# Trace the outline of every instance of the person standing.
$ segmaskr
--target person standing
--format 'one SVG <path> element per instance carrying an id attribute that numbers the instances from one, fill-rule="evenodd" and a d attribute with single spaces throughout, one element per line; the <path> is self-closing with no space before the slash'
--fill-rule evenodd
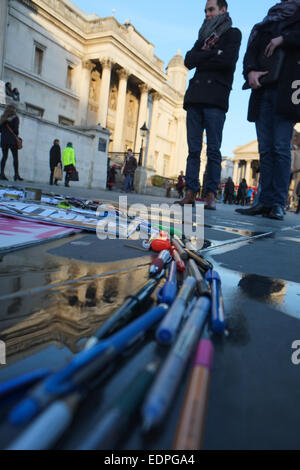
<path id="1" fill-rule="evenodd" d="M 240 213 L 246 215 L 264 215 L 272 219 L 284 220 L 284 209 L 287 198 L 290 178 L 291 164 L 291 144 L 294 124 L 299 120 L 300 114 L 299 110 L 300 104 L 293 101 L 293 90 L 290 81 L 299 67 L 300 41 L 300 0 L 285 0 L 272 7 L 263 21 L 254 26 L 250 36 L 244 62 L 244 76 L 248 85 L 252 90 L 249 106 L 248 117 L 249 122 L 255 122 L 260 156 L 261 192 L 258 203 L 247 209 L 235 209 Z"/>
<path id="2" fill-rule="evenodd" d="M 234 199 L 234 184 L 231 177 L 229 177 L 225 185 L 224 194 L 224 199 L 223 201 L 225 205 L 228 200 L 229 204 L 232 204 Z"/>
<path id="3" fill-rule="evenodd" d="M 108 173 L 107 184 L 109 190 L 111 191 L 113 188 L 115 184 L 116 180 L 117 169 L 116 168 L 116 164 L 113 164 L 109 169 Z"/>
<path id="4" fill-rule="evenodd" d="M 195 196 L 200 187 L 199 177 L 200 167 L 200 158 L 202 147 L 204 130 L 206 130 L 207 142 L 207 165 L 206 170 L 207 174 L 205 190 L 205 209 L 216 210 L 215 198 L 220 181 L 222 156 L 220 151 L 222 140 L 222 136 L 236 64 L 238 59 L 241 42 L 241 33 L 239 29 L 232 27 L 232 21 L 227 11 L 228 5 L 225 0 L 208 0 L 205 7 L 206 18 L 199 32 L 198 39 L 193 47 L 187 54 L 185 58 L 185 66 L 190 70 L 196 68 L 196 72 L 190 83 L 184 99 L 184 107 L 187 111 L 187 133 L 189 153 L 187 161 L 186 176 L 186 195 L 184 199 L 177 202 L 181 205 L 195 203 Z"/>
<path id="5" fill-rule="evenodd" d="M 63 160 L 64 170 L 66 174 L 65 177 L 65 186 L 69 188 L 70 175 L 72 172 L 76 170 L 76 162 L 75 151 L 71 142 L 69 142 L 63 152 Z"/>
<path id="6" fill-rule="evenodd" d="M 15 172 L 14 179 L 16 181 L 23 181 L 19 174 L 18 149 L 19 122 L 17 114 L 17 108 L 13 105 L 8 105 L 5 110 L 0 119 L 1 144 L 3 156 L 1 162 L 1 167 L 0 180 L 8 180 L 5 174 L 5 167 L 8 156 L 9 150 L 11 150 L 13 156 L 14 172 Z"/>
<path id="7" fill-rule="evenodd" d="M 55 168 L 56 167 L 60 164 L 62 167 L 61 154 L 60 141 L 56 138 L 53 143 L 53 145 L 50 150 L 50 185 L 53 185 L 53 176 Z M 55 178 L 54 184 L 57 185 L 57 181 Z"/>
<path id="8" fill-rule="evenodd" d="M 178 175 L 178 179 L 177 183 L 176 188 L 178 192 L 179 197 L 182 198 L 183 198 L 183 191 L 185 187 L 185 178 L 184 173 L 185 172 L 181 171 L 179 177 Z"/>
<path id="9" fill-rule="evenodd" d="M 132 152 L 126 157 L 123 173 L 125 177 L 124 186 L 124 190 L 126 193 L 134 191 L 133 190 L 133 181 L 135 172 L 137 168 L 137 161 Z"/>
<path id="10" fill-rule="evenodd" d="M 297 215 L 298 214 L 300 213 L 300 180 L 297 185 L 296 192 L 296 194 L 298 198 L 298 205 L 296 211 Z"/>

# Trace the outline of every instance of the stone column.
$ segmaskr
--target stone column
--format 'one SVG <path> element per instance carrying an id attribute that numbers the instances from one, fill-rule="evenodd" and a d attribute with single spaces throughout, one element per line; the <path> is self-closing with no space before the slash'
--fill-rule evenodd
<path id="1" fill-rule="evenodd" d="M 81 76 L 79 77 L 80 83 L 79 91 L 80 95 L 80 100 L 78 114 L 78 120 L 77 118 L 78 125 L 83 126 L 87 126 L 87 121 L 88 105 L 90 88 L 91 72 L 94 66 L 90 61 L 83 61 L 81 68 Z"/>
<path id="2" fill-rule="evenodd" d="M 7 33 L 8 11 L 8 0 L 1 0 L 0 3 L 0 80 L 4 79 L 3 78 L 3 73 L 5 57 L 5 45 Z"/>
<path id="3" fill-rule="evenodd" d="M 234 164 L 233 178 L 232 178 L 235 185 L 238 185 L 239 184 L 238 177 L 239 161 L 235 161 Z"/>
<path id="4" fill-rule="evenodd" d="M 246 169 L 245 178 L 248 186 L 251 186 L 252 185 L 251 170 L 251 163 L 252 163 L 251 161 L 247 161 L 246 164 Z"/>
<path id="5" fill-rule="evenodd" d="M 147 115 L 148 97 L 149 87 L 145 84 L 144 84 L 139 85 L 139 86 L 141 94 L 140 99 L 139 113 L 138 118 L 137 131 L 135 147 L 135 152 L 139 154 L 142 139 L 140 133 L 140 129 L 146 121 L 147 119 Z M 146 142 L 144 142 L 144 145 L 146 145 Z"/>
<path id="6" fill-rule="evenodd" d="M 150 158 L 150 164 L 152 167 L 155 148 L 157 133 L 158 110 L 158 109 L 160 98 L 161 100 L 161 96 L 158 92 L 154 92 L 156 93 L 153 93 L 153 102 L 152 113 L 150 131 L 149 139 L 148 154 Z M 146 159 L 144 165 L 146 168 L 146 162 L 147 164 Z"/>
<path id="7" fill-rule="evenodd" d="M 119 84 L 118 91 L 117 106 L 115 128 L 113 140 L 113 152 L 123 152 L 124 150 L 122 143 L 123 143 L 123 135 L 125 116 L 126 99 L 127 85 L 128 78 L 130 74 L 128 70 L 122 69 L 117 72 L 119 76 Z"/>
<path id="8" fill-rule="evenodd" d="M 102 68 L 102 76 L 101 83 L 100 98 L 98 115 L 97 124 L 99 123 L 102 127 L 106 128 L 107 120 L 108 109 L 110 89 L 111 74 L 112 62 L 110 59 L 104 59 L 100 61 Z"/>

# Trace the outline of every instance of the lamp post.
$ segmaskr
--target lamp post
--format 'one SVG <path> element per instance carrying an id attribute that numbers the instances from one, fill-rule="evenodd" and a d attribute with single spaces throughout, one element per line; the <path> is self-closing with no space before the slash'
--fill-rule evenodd
<path id="1" fill-rule="evenodd" d="M 146 125 L 146 121 L 140 129 L 140 134 L 142 138 L 141 146 L 140 151 L 138 166 L 142 166 L 143 162 L 143 152 L 144 140 L 147 136 L 149 131 Z"/>

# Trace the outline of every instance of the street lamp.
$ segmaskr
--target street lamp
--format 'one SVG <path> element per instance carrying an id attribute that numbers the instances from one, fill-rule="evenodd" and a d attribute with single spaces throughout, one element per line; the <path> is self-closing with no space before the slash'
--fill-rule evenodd
<path id="1" fill-rule="evenodd" d="M 147 136 L 149 131 L 146 125 L 146 121 L 140 129 L 140 134 L 142 138 L 141 146 L 140 151 L 138 166 L 142 166 L 143 158 L 143 152 L 144 140 Z"/>

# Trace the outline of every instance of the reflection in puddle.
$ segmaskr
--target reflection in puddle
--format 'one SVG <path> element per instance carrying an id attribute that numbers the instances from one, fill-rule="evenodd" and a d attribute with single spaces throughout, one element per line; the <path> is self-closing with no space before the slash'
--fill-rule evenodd
<path id="1" fill-rule="evenodd" d="M 267 304 L 276 309 L 290 316 L 300 319 L 300 304 L 299 300 L 300 290 L 300 284 L 295 283 L 288 281 L 262 276 L 255 274 L 245 274 L 229 270 L 215 263 L 215 266 L 221 277 L 222 281 L 224 300 L 225 304 L 230 305 L 239 305 L 245 295 L 259 302 Z M 210 261 L 215 262 L 212 259 Z"/>
<path id="2" fill-rule="evenodd" d="M 1 302 L 0 325 L 0 339 L 6 342 L 7 358 L 7 365 L 35 353 L 37 349 L 46 348 L 54 344 L 66 345 L 73 354 L 78 351 L 77 343 L 81 339 L 92 335 L 107 318 L 122 305 L 126 297 L 137 290 L 147 281 L 148 269 L 148 258 L 128 259 L 114 263 L 92 263 L 61 258 L 49 254 L 42 249 L 35 248 L 34 256 L 30 257 L 27 250 L 16 255 L 12 254 L 5 258 L 1 276 L 0 295 Z"/>

